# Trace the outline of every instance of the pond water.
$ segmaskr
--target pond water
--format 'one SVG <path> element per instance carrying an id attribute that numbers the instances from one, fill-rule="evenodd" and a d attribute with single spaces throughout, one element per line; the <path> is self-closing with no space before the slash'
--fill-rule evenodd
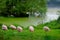
<path id="1" fill-rule="evenodd" d="M 60 15 L 58 14 L 60 13 L 56 12 L 60 10 L 60 8 L 48 8 L 46 14 L 45 19 L 44 17 L 42 21 L 40 16 L 40 18 L 32 18 L 28 19 L 32 22 L 32 24 L 36 26 L 37 25 L 43 22 L 44 23 L 49 22 L 53 20 L 57 20 Z M 34 20 L 31 20 L 32 19 Z"/>
<path id="2" fill-rule="evenodd" d="M 58 14 L 60 13 L 56 12 L 60 10 L 60 8 L 48 8 L 47 11 L 46 16 L 44 20 L 44 22 L 48 22 L 53 20 L 57 20 L 60 15 Z"/>

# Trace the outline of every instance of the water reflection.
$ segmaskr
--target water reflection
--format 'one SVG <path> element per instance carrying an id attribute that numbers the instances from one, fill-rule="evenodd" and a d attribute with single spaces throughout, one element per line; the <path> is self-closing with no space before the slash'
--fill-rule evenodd
<path id="1" fill-rule="evenodd" d="M 57 20 L 59 17 L 59 15 L 54 12 L 53 13 L 49 12 L 47 12 L 45 17 L 44 22 L 49 22 L 53 20 Z"/>
<path id="2" fill-rule="evenodd" d="M 49 22 L 53 20 L 57 20 L 59 17 L 58 10 L 59 12 L 60 8 L 48 8 L 46 14 L 46 15 L 43 19 L 42 21 L 40 16 L 40 18 L 32 18 L 28 19 L 32 22 L 33 25 L 37 25 L 43 22 L 44 23 Z"/>
<path id="3" fill-rule="evenodd" d="M 60 16 L 58 12 L 60 9 L 60 8 L 48 8 L 46 14 L 45 19 L 43 19 L 43 21 L 44 23 L 49 22 L 53 20 L 57 20 L 59 16 Z"/>

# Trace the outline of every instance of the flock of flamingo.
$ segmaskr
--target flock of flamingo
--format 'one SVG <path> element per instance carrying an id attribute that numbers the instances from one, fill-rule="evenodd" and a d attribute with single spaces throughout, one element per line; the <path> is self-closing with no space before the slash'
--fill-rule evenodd
<path id="1" fill-rule="evenodd" d="M 23 31 L 23 29 L 21 26 L 17 26 L 17 27 L 13 25 L 10 25 L 9 27 L 14 30 L 18 30 L 16 31 L 21 32 Z M 46 26 L 45 27 L 44 25 L 43 30 L 47 32 L 48 31 L 50 31 L 50 28 Z M 2 30 L 8 30 L 8 27 L 7 26 L 3 24 L 2 26 Z M 34 27 L 33 26 L 29 26 L 29 30 L 30 32 L 34 32 Z"/>

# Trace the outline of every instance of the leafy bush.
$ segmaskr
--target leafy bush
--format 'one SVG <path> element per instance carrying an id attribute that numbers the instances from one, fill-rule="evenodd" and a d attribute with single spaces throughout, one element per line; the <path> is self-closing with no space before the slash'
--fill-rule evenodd
<path id="1" fill-rule="evenodd" d="M 40 24 L 35 28 L 40 29 L 41 29 L 45 26 L 47 26 L 52 29 L 60 29 L 60 23 L 57 22 L 57 20 L 55 20 L 44 24 Z"/>
<path id="2" fill-rule="evenodd" d="M 41 13 L 46 13 L 47 6 L 46 8 L 47 1 L 45 0 L 0 0 L 0 15 L 1 15 L 5 17 L 9 17 L 7 16 L 14 15 L 16 17 L 26 17 L 30 16 L 25 13 L 27 12 L 34 12 L 39 11 Z"/>
<path id="3" fill-rule="evenodd" d="M 0 22 L 0 29 L 2 29 L 2 24 Z"/>
<path id="4" fill-rule="evenodd" d="M 4 34 L 2 30 L 0 28 L 0 40 L 4 40 Z"/>

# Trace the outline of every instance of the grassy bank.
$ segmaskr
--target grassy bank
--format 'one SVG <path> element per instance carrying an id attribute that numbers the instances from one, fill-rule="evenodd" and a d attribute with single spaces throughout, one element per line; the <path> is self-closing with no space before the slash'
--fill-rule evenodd
<path id="1" fill-rule="evenodd" d="M 27 24 L 25 25 L 28 25 L 29 21 L 28 23 L 27 18 L 0 18 L 0 40 L 60 40 L 60 23 L 57 22 L 57 20 L 52 21 L 44 24 L 40 24 L 36 26 L 34 26 L 35 30 L 34 32 L 30 32 L 28 28 L 29 27 L 25 28 L 24 27 L 27 27 L 25 26 L 23 26 L 23 30 L 23 32 L 18 32 L 17 30 L 13 30 L 9 28 L 7 31 L 5 31 L 1 29 L 1 25 L 4 23 L 5 24 L 9 27 L 10 24 L 14 24 L 16 26 L 20 25 L 22 23 L 27 22 Z M 48 26 L 51 30 L 51 31 L 46 33 L 43 29 L 43 26 Z"/>
<path id="2" fill-rule="evenodd" d="M 44 24 L 41 24 L 37 25 L 36 29 L 37 27 L 37 29 L 41 29 L 45 26 L 47 26 L 52 29 L 60 29 L 60 24 L 57 20 L 53 20 L 53 21 L 48 22 Z"/>
<path id="3" fill-rule="evenodd" d="M 37 22 L 40 21 L 40 18 L 32 18 L 34 17 L 30 18 L 26 18 L 28 17 L 22 18 L 11 18 L 7 17 L 9 18 L 5 17 L 0 17 L 0 24 L 6 24 L 8 26 L 11 24 L 18 25 L 26 27 L 32 25 L 37 25 Z"/>
<path id="4" fill-rule="evenodd" d="M 51 29 L 51 31 L 46 33 L 42 30 L 40 29 L 38 30 L 33 31 L 35 32 L 31 32 L 28 30 L 24 30 L 23 32 L 19 32 L 15 30 L 10 30 L 6 31 L 0 30 L 1 31 L 0 35 L 0 39 L 4 38 L 2 39 L 5 40 L 60 40 L 60 30 L 58 29 Z M 2 34 L 1 35 L 1 33 L 2 33 Z M 46 36 L 46 34 L 47 34 L 47 35 Z"/>

